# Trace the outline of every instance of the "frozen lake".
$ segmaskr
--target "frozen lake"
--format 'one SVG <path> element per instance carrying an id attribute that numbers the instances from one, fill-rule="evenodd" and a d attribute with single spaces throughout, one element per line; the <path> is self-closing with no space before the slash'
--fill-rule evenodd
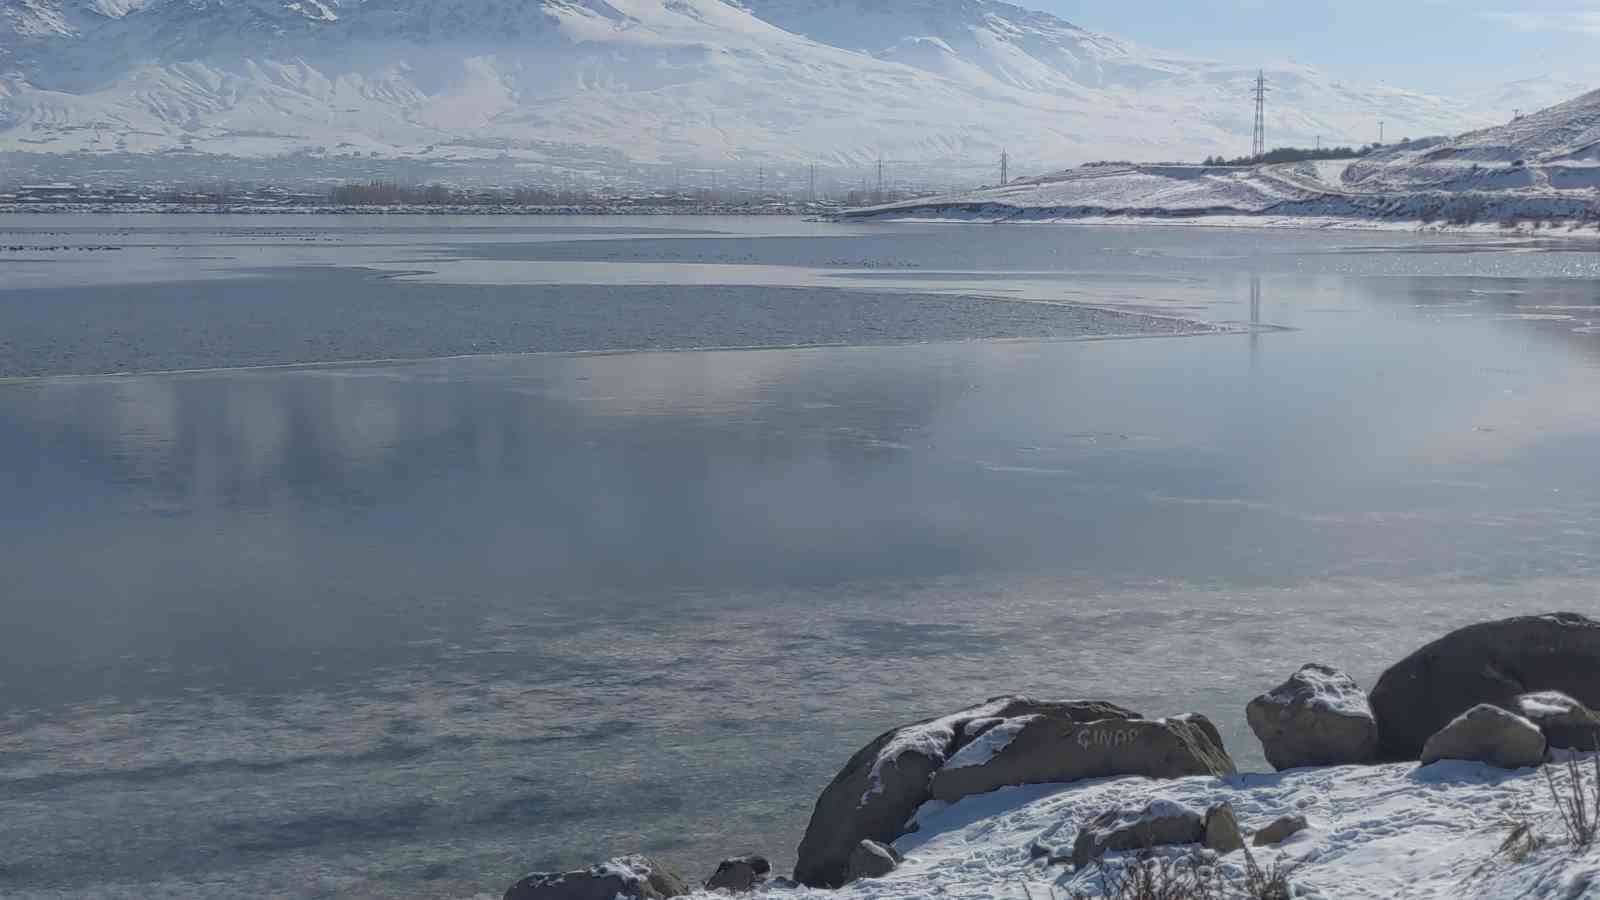
<path id="1" fill-rule="evenodd" d="M 1244 703 L 1308 660 L 1345 666 L 1368 687 L 1381 668 L 1458 623 L 1555 608 L 1600 614 L 1600 255 L 1593 244 L 1343 233 L 1045 227 L 849 227 L 776 220 L 91 217 L 0 217 L 0 896 L 186 896 L 495 897 L 522 872 L 645 850 L 701 878 L 721 855 L 762 851 L 786 870 L 816 794 L 852 751 L 886 727 L 1004 692 L 1109 699 L 1149 714 L 1206 712 L 1246 768 L 1265 766 L 1243 719 Z"/>

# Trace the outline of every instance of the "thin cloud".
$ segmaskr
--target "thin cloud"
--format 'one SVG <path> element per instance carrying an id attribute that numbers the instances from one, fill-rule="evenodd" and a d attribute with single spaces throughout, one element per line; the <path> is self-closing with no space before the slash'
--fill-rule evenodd
<path id="1" fill-rule="evenodd" d="M 1600 10 L 1539 10 L 1535 11 L 1486 11 L 1478 14 L 1485 19 L 1523 31 L 1552 31 L 1600 35 Z"/>

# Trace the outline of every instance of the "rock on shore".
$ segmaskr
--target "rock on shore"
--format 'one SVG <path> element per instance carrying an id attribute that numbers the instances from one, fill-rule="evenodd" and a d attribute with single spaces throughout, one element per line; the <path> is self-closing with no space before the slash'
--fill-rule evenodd
<path id="1" fill-rule="evenodd" d="M 1334 667 L 1308 663 L 1277 688 L 1252 700 L 1247 707 L 1247 722 L 1261 742 L 1268 761 L 1278 770 L 1302 767 L 1369 763 L 1374 759 L 1378 745 L 1378 727 L 1365 694 L 1350 676 Z"/>
<path id="2" fill-rule="evenodd" d="M 1514 618 L 1469 626 L 1453 632 L 1421 648 L 1385 672 L 1370 693 L 1370 703 L 1378 724 L 1381 758 L 1393 760 L 1418 760 L 1427 740 L 1467 710 L 1481 703 L 1511 709 L 1522 694 L 1558 690 L 1591 708 L 1600 705 L 1600 622 L 1572 612 Z"/>
<path id="3" fill-rule="evenodd" d="M 906 823 L 923 803 L 936 798 L 947 802 L 1008 786 L 1123 775 L 1168 778 L 1199 774 L 1230 774 L 1236 770 L 1213 724 L 1199 716 L 1150 721 L 1113 704 L 1094 701 L 1043 702 L 1019 697 L 1009 697 L 886 732 L 854 755 L 819 797 L 798 851 L 796 880 L 815 887 L 836 887 L 848 881 L 850 856 L 864 839 L 888 843 L 906 834 Z"/>

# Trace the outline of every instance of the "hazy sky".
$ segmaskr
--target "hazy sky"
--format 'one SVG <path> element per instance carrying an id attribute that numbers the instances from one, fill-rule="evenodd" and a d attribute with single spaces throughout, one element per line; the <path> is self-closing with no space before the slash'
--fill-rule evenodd
<path id="1" fill-rule="evenodd" d="M 1024 5 L 1048 10 L 1090 30 L 1105 31 L 1153 47 L 1240 63 L 1292 59 L 1355 80 L 1437 91 L 1549 75 L 1572 81 L 1592 81 L 1600 89 L 1600 0 L 1121 0 L 1011 0 Z"/>

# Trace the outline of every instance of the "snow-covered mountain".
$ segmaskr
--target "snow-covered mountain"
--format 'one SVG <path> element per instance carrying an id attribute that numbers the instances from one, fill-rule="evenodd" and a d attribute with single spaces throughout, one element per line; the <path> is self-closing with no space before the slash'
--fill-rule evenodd
<path id="1" fill-rule="evenodd" d="M 1026 169 L 1035 172 L 1096 158 L 1158 159 L 1241 153 L 1249 144 L 1253 70 L 1153 51 L 999 0 L 320 0 L 0 0 L 0 151 L 161 153 L 178 150 L 257 157 L 303 154 L 433 160 L 502 158 L 554 165 L 603 153 L 645 164 L 859 166 L 881 157 L 930 171 L 989 170 L 1003 147 Z M 1383 118 L 1393 134 L 1452 133 L 1502 120 L 1502 111 L 1414 92 L 1345 83 L 1304 65 L 1268 66 L 1273 91 L 1268 120 L 1273 143 L 1363 142 Z"/>

